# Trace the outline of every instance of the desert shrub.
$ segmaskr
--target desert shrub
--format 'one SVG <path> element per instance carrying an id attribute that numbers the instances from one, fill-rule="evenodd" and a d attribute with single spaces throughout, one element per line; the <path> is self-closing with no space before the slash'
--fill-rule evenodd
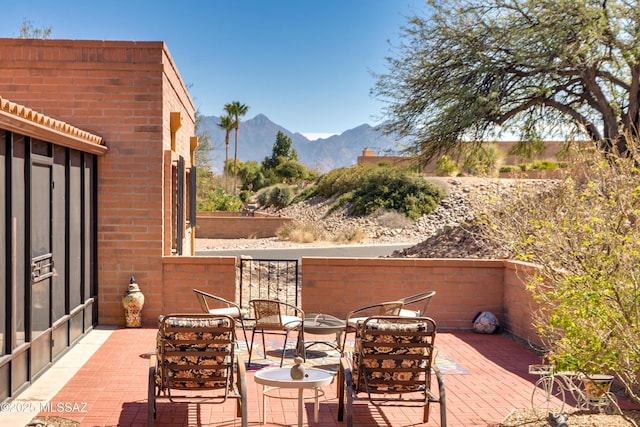
<path id="1" fill-rule="evenodd" d="M 553 161 L 547 160 L 543 160 L 539 161 L 536 161 L 532 162 L 531 167 L 532 170 L 554 170 L 558 168 L 558 163 Z"/>
<path id="2" fill-rule="evenodd" d="M 302 202 L 307 200 L 317 195 L 318 194 L 317 189 L 317 184 L 313 184 L 305 187 L 304 189 L 294 196 L 290 203 L 290 204 L 294 204 Z"/>
<path id="3" fill-rule="evenodd" d="M 483 144 L 480 146 L 476 146 L 462 154 L 461 168 L 465 173 L 477 176 L 486 176 L 491 175 L 498 171 L 499 166 L 503 159 L 503 155 L 502 153 L 496 144 Z"/>
<path id="4" fill-rule="evenodd" d="M 322 176 L 318 181 L 318 194 L 324 197 L 330 197 L 337 194 L 342 194 L 356 189 L 360 186 L 367 175 L 373 170 L 386 167 L 368 164 L 364 164 L 346 168 L 346 167 L 335 169 Z"/>
<path id="5" fill-rule="evenodd" d="M 499 170 L 500 173 L 512 173 L 521 172 L 522 170 L 523 169 L 519 166 L 513 165 L 503 165 L 505 166 L 501 166 Z"/>
<path id="6" fill-rule="evenodd" d="M 589 373 L 613 373 L 635 402 L 639 404 L 640 370 L 640 291 L 637 267 L 640 263 L 640 194 L 637 159 L 616 157 L 591 151 L 572 165 L 567 178 L 557 182 L 555 186 L 542 192 L 519 191 L 508 197 L 496 198 L 494 203 L 484 203 L 485 210 L 478 216 L 484 223 L 484 234 L 507 248 L 519 258 L 539 266 L 532 270 L 528 286 L 539 308 L 533 312 L 535 325 L 548 350 L 547 356 L 557 369 Z"/>
<path id="7" fill-rule="evenodd" d="M 269 205 L 275 207 L 279 209 L 286 207 L 292 199 L 292 190 L 288 186 L 280 185 L 272 188 L 269 193 Z"/>
<path id="8" fill-rule="evenodd" d="M 310 243 L 315 241 L 324 239 L 325 233 L 316 223 L 310 222 L 306 222 L 302 223 L 298 222 L 290 222 L 283 225 L 277 230 L 276 235 L 280 240 L 284 240 L 305 243 Z"/>
<path id="9" fill-rule="evenodd" d="M 269 191 L 265 189 L 261 191 L 256 194 L 256 199 L 259 204 L 263 207 L 268 207 L 269 203 Z"/>
<path id="10" fill-rule="evenodd" d="M 436 163 L 436 168 L 435 172 L 437 176 L 455 176 L 459 171 L 458 166 L 455 161 L 450 158 L 450 157 L 445 155 L 439 159 Z"/>
<path id="11" fill-rule="evenodd" d="M 333 242 L 344 243 L 353 243 L 362 242 L 366 236 L 364 231 L 361 227 L 355 226 L 351 226 L 338 231 L 333 237 Z"/>
<path id="12" fill-rule="evenodd" d="M 379 168 L 367 174 L 361 186 L 354 191 L 353 204 L 353 214 L 358 215 L 369 215 L 381 209 L 392 210 L 403 214 L 409 218 L 415 220 L 433 211 L 438 205 L 444 194 L 443 190 L 416 174 L 405 170 L 390 168 Z"/>
<path id="13" fill-rule="evenodd" d="M 411 225 L 411 221 L 405 216 L 397 212 L 389 211 L 383 209 L 375 213 L 374 217 L 379 225 L 386 228 L 403 228 L 407 227 Z"/>
<path id="14" fill-rule="evenodd" d="M 238 211 L 242 208 L 243 204 L 240 198 L 231 194 L 226 193 L 223 189 L 217 189 L 208 193 L 201 198 L 197 200 L 197 210 L 205 212 L 220 211 Z"/>

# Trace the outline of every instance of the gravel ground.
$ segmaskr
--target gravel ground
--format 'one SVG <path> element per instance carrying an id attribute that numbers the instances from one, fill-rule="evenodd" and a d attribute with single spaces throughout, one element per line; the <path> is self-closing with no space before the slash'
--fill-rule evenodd
<path id="1" fill-rule="evenodd" d="M 640 413 L 637 411 L 623 411 L 625 415 L 613 415 L 579 411 L 567 414 L 566 423 L 566 427 L 624 427 L 637 426 L 640 421 Z M 559 427 L 560 424 L 551 416 L 541 419 L 530 409 L 516 409 L 497 427 Z"/>

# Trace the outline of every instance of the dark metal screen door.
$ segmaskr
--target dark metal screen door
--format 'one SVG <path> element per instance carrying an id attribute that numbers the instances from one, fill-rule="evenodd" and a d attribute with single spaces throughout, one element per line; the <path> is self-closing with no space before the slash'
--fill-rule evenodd
<path id="1" fill-rule="evenodd" d="M 51 277 L 53 273 L 53 263 L 51 246 L 52 196 L 52 166 L 33 162 L 31 170 L 31 194 L 30 201 L 31 223 L 31 312 L 30 325 L 32 346 L 31 347 L 32 368 L 36 373 L 51 361 L 51 346 L 49 334 L 49 329 L 51 325 Z"/>

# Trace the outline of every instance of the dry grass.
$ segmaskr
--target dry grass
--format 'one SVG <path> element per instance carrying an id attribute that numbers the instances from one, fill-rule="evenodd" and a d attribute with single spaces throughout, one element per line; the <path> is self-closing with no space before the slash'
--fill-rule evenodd
<path id="1" fill-rule="evenodd" d="M 363 229 L 357 226 L 347 228 L 343 229 L 336 233 L 333 238 L 333 241 L 339 243 L 352 243 L 361 242 L 365 239 L 366 235 Z"/>
<path id="2" fill-rule="evenodd" d="M 580 411 L 572 412 L 567 414 L 566 425 L 569 427 L 628 427 L 637 426 L 640 421 L 640 412 L 624 410 L 624 415 L 615 415 L 593 412 Z M 557 427 L 559 424 L 553 416 L 539 417 L 532 409 L 514 409 L 498 427 Z"/>
<path id="3" fill-rule="evenodd" d="M 314 223 L 306 223 L 292 222 L 282 226 L 277 232 L 278 239 L 302 243 L 309 243 L 325 239 L 325 234 L 323 229 L 322 229 Z"/>
<path id="4" fill-rule="evenodd" d="M 380 210 L 373 215 L 379 225 L 383 227 L 395 229 L 400 229 L 412 226 L 412 221 L 404 215 L 397 212 L 393 211 Z"/>

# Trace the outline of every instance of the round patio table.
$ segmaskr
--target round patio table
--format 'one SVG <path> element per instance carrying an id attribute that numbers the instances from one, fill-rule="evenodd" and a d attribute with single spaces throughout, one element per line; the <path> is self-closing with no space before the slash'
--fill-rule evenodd
<path id="1" fill-rule="evenodd" d="M 322 343 L 327 345 L 341 352 L 341 336 L 347 326 L 344 320 L 343 320 L 327 314 L 306 314 L 303 324 L 304 332 L 307 333 L 317 335 L 335 335 L 335 341 L 326 341 L 318 340 L 305 342 L 305 349 L 307 349 L 314 345 Z"/>
<path id="2" fill-rule="evenodd" d="M 283 399 L 292 399 L 292 397 L 280 396 L 270 392 L 275 390 L 287 388 L 290 389 L 298 389 L 297 399 L 298 401 L 298 426 L 302 427 L 303 400 L 306 398 L 314 398 L 314 422 L 318 423 L 319 401 L 319 397 L 325 394 L 319 387 L 328 385 L 333 382 L 334 376 L 332 373 L 318 369 L 310 368 L 305 368 L 305 378 L 298 380 L 292 379 L 290 373 L 290 367 L 285 368 L 264 368 L 255 372 L 254 377 L 255 384 L 263 384 L 263 423 L 266 423 L 266 415 L 267 409 L 266 398 L 269 397 Z M 304 396 L 304 389 L 312 389 L 314 392 L 312 396 Z"/>

